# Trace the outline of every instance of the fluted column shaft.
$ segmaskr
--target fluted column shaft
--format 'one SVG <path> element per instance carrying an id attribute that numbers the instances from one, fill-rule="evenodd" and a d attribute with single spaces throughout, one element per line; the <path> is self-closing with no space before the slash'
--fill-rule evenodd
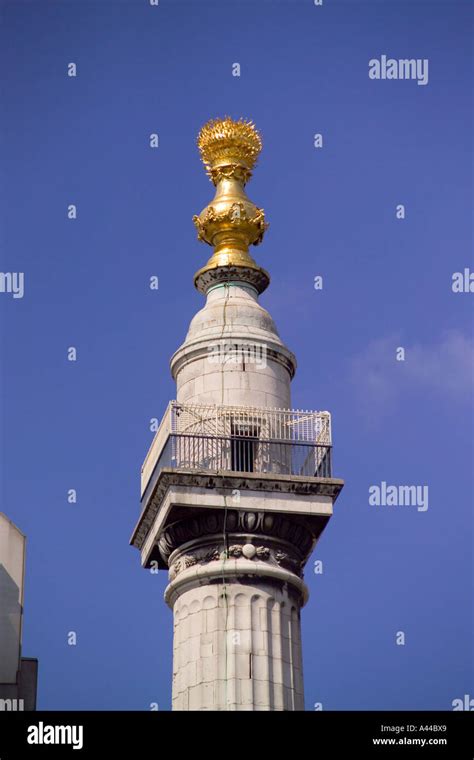
<path id="1" fill-rule="evenodd" d="M 204 536 L 185 543 L 172 552 L 169 559 L 171 581 L 165 592 L 165 597 L 174 614 L 173 693 L 173 710 L 304 710 L 300 617 L 300 609 L 307 599 L 307 589 L 298 573 L 299 563 L 298 549 L 289 542 L 274 536 L 228 533 L 224 535 Z"/>

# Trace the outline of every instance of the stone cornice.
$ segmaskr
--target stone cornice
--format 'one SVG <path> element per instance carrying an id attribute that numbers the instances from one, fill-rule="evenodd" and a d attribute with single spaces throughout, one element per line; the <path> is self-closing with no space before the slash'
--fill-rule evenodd
<path id="1" fill-rule="evenodd" d="M 247 332 L 236 327 L 231 334 L 211 336 L 207 335 L 203 338 L 186 342 L 171 356 L 170 365 L 172 377 L 176 380 L 178 374 L 185 364 L 202 359 L 209 359 L 209 352 L 213 345 L 219 345 L 224 341 L 229 343 L 234 342 L 242 346 L 251 345 L 261 345 L 265 350 L 266 359 L 273 361 L 281 365 L 288 371 L 290 378 L 294 377 L 296 369 L 296 360 L 293 354 L 283 344 L 267 339 L 264 335 Z"/>
<path id="2" fill-rule="evenodd" d="M 144 497 L 144 507 L 131 538 L 130 543 L 138 549 L 141 549 L 169 487 L 174 485 L 193 488 L 221 489 L 231 493 L 236 490 L 248 490 L 266 492 L 277 492 L 287 494 L 326 496 L 335 501 L 345 483 L 341 479 L 327 478 L 311 478 L 300 476 L 272 474 L 274 473 L 208 472 L 163 468 L 156 482 L 152 493 L 147 496 L 146 491 Z"/>
<path id="3" fill-rule="evenodd" d="M 268 286 L 270 282 L 270 277 L 267 271 L 261 267 L 248 265 L 238 265 L 234 263 L 231 265 L 223 265 L 221 266 L 214 264 L 208 267 L 204 267 L 195 273 L 194 282 L 195 286 L 198 291 L 205 295 L 210 288 L 219 283 L 237 281 L 241 280 L 254 286 L 260 295 Z"/>

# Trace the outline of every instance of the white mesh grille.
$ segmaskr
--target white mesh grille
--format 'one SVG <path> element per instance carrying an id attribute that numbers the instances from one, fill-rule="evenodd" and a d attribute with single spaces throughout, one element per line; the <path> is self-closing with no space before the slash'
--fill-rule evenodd
<path id="1" fill-rule="evenodd" d="M 331 445 L 331 420 L 329 412 L 306 411 L 236 406 L 220 406 L 189 404 L 180 404 L 174 401 L 170 403 L 171 423 L 171 431 L 175 433 L 214 436 L 225 436 L 234 435 L 256 437 L 262 440 L 272 440 Z"/>

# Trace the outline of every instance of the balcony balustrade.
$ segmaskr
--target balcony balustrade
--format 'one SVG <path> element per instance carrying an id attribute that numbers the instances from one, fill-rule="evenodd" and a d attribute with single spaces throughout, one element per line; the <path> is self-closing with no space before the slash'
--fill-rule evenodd
<path id="1" fill-rule="evenodd" d="M 230 472 L 278 474 L 311 477 L 331 478 L 331 421 L 329 412 L 322 412 L 248 407 L 183 404 L 171 400 L 142 467 L 142 495 L 152 479 L 162 468 L 170 468 L 217 473 Z"/>

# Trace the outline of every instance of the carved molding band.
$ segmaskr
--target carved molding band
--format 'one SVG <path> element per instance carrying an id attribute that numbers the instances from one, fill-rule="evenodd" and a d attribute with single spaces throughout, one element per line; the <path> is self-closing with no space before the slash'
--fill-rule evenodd
<path id="1" fill-rule="evenodd" d="M 180 553 L 178 549 L 170 558 L 169 578 L 171 582 L 184 570 L 197 565 L 203 566 L 213 562 L 221 561 L 223 574 L 225 574 L 225 564 L 227 560 L 242 559 L 268 562 L 273 565 L 282 567 L 301 578 L 302 574 L 303 563 L 301 558 L 274 545 L 270 546 L 258 545 L 246 542 L 232 544 L 226 549 L 222 545 L 210 547 L 206 546 L 202 548 L 198 546 L 191 551 Z"/>
<path id="2" fill-rule="evenodd" d="M 204 537 L 218 534 L 232 536 L 238 534 L 263 535 L 279 539 L 293 546 L 303 559 L 311 549 L 313 544 L 313 536 L 303 518 L 294 517 L 290 519 L 278 514 L 262 512 L 252 512 L 237 510 L 217 511 L 213 510 L 187 520 L 183 520 L 170 525 L 164 532 L 160 538 L 158 544 L 161 555 L 166 562 L 172 553 L 182 545 L 188 542 Z"/>
<path id="3" fill-rule="evenodd" d="M 245 246 L 252 244 L 257 245 L 261 243 L 264 233 L 269 226 L 265 219 L 264 211 L 249 202 L 238 201 L 231 204 L 221 212 L 216 212 L 214 205 L 209 205 L 201 215 L 193 215 L 193 221 L 198 231 L 198 239 L 214 246 L 216 235 L 220 235 L 227 230 L 241 237 Z"/>
<path id="4" fill-rule="evenodd" d="M 205 267 L 196 273 L 194 281 L 195 286 L 201 293 L 206 294 L 209 288 L 216 284 L 224 282 L 239 281 L 246 282 L 254 286 L 258 293 L 261 293 L 268 287 L 270 280 L 268 273 L 262 268 L 246 266 L 231 265 Z"/>

